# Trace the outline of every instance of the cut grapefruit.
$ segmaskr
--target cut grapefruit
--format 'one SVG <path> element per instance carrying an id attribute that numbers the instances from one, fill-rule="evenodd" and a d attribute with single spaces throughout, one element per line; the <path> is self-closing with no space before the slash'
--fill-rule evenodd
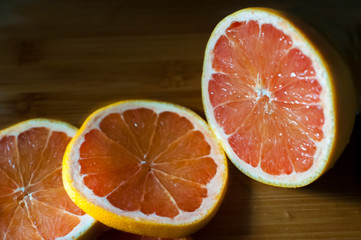
<path id="1" fill-rule="evenodd" d="M 221 143 L 231 161 L 244 173 L 254 179 L 270 185 L 286 187 L 298 187 L 307 185 L 315 180 L 334 164 L 348 142 L 353 126 L 355 116 L 356 102 L 350 73 L 347 67 L 335 50 L 318 34 L 302 23 L 276 10 L 260 8 L 249 8 L 238 11 L 222 20 L 215 28 L 206 47 L 202 79 L 202 95 L 205 112 L 210 126 Z"/>
<path id="2" fill-rule="evenodd" d="M 84 235 L 95 222 L 93 218 L 86 214 L 77 207 L 66 194 L 62 184 L 62 161 L 66 146 L 77 129 L 65 123 L 41 119 L 34 119 L 15 125 L 0 132 L 0 239 L 17 240 L 30 239 L 34 240 L 55 239 L 75 239 Z"/>
<path id="3" fill-rule="evenodd" d="M 101 109 L 89 116 L 77 134 L 71 141 L 64 156 L 63 171 L 63 178 L 65 189 L 72 200 L 84 211 L 106 225 L 121 230 L 141 235 L 161 237 L 176 237 L 187 236 L 201 227 L 213 216 L 223 197 L 227 180 L 227 164 L 224 152 L 205 121 L 191 111 L 183 107 L 167 103 L 152 101 L 133 100 L 116 103 Z"/>

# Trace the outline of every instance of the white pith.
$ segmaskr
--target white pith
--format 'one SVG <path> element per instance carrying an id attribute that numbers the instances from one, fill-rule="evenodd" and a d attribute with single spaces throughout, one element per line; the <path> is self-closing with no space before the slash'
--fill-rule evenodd
<path id="1" fill-rule="evenodd" d="M 6 136 L 15 136 L 16 138 L 22 133 L 33 128 L 37 128 L 42 127 L 47 128 L 54 132 L 63 132 L 70 137 L 72 137 L 76 134 L 77 130 L 76 128 L 68 124 L 59 121 L 55 121 L 46 119 L 34 119 L 25 121 L 3 130 L 0 133 L 0 139 Z M 58 240 L 68 240 L 77 238 L 83 234 L 92 226 L 93 226 L 96 221 L 90 215 L 85 214 L 83 215 L 73 215 L 80 219 L 80 223 L 70 232 L 66 236 L 55 238 Z M 24 191 L 25 187 L 17 188 L 17 191 Z M 28 197 L 32 200 L 32 193 L 30 193 Z M 64 210 L 63 211 L 72 214 Z"/>
<path id="2" fill-rule="evenodd" d="M 144 101 L 128 101 L 124 103 L 112 105 L 99 110 L 91 115 L 81 129 L 82 132 L 75 138 L 68 156 L 69 164 L 71 171 L 70 175 L 72 182 L 72 187 L 76 189 L 87 201 L 117 215 L 131 218 L 140 221 L 153 222 L 159 224 L 183 225 L 198 221 L 208 215 L 210 210 L 213 209 L 219 200 L 221 190 L 225 187 L 225 181 L 227 173 L 227 168 L 224 162 L 225 158 L 224 153 L 210 130 L 205 122 L 198 116 L 194 113 L 181 107 L 170 104 L 158 102 Z M 113 206 L 105 197 L 96 196 L 91 189 L 87 188 L 83 181 L 83 177 L 80 173 L 80 166 L 77 160 L 79 159 L 79 148 L 83 142 L 85 134 L 91 130 L 97 128 L 104 117 L 111 113 L 122 113 L 128 109 L 147 108 L 152 110 L 158 114 L 165 111 L 175 112 L 179 115 L 184 117 L 191 121 L 194 126 L 194 130 L 200 130 L 204 135 L 206 140 L 211 147 L 211 153 L 208 155 L 214 160 L 218 167 L 217 172 L 213 179 L 206 185 L 208 193 L 207 198 L 203 199 L 201 206 L 193 212 L 186 212 L 180 210 L 180 214 L 172 218 L 159 216 L 155 214 L 146 215 L 140 211 L 126 211 Z"/>
<path id="3" fill-rule="evenodd" d="M 223 147 L 231 161 L 242 171 L 249 176 L 255 179 L 272 185 L 290 187 L 302 186 L 311 182 L 316 178 L 324 171 L 334 139 L 335 132 L 334 131 L 335 122 L 334 104 L 332 96 L 332 88 L 330 85 L 330 77 L 322 60 L 322 58 L 299 30 L 286 20 L 279 16 L 263 10 L 255 9 L 244 9 L 233 14 L 222 20 L 215 28 L 210 38 L 206 48 L 203 70 L 202 81 L 202 91 L 204 108 L 210 126 L 216 135 L 221 141 Z M 230 26 L 232 22 L 250 21 L 251 20 L 258 21 L 259 25 L 267 23 L 271 24 L 278 29 L 282 31 L 292 39 L 293 43 L 292 48 L 298 48 L 307 56 L 311 59 L 315 70 L 316 78 L 322 87 L 322 91 L 320 97 L 320 104 L 324 112 L 324 124 L 322 129 L 325 137 L 319 142 L 315 142 L 317 150 L 314 156 L 314 163 L 310 169 L 302 173 L 296 173 L 294 170 L 291 174 L 275 175 L 266 174 L 260 167 L 260 163 L 257 167 L 253 167 L 239 158 L 228 143 L 228 137 L 216 121 L 213 112 L 213 108 L 210 102 L 208 90 L 208 83 L 213 73 L 217 73 L 212 68 L 213 53 L 212 52 L 219 37 L 225 34 L 225 30 Z M 264 89 L 255 89 L 258 96 L 265 95 L 269 97 Z"/>

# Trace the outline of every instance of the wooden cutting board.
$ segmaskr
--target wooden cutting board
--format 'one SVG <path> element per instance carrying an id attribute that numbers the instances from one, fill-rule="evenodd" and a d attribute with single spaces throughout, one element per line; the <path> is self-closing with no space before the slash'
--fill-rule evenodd
<path id="1" fill-rule="evenodd" d="M 204 117 L 201 99 L 201 70 L 205 46 L 212 30 L 223 17 L 246 6 L 259 6 L 283 9 L 301 18 L 326 35 L 348 61 L 354 73 L 356 87 L 360 97 L 361 67 L 361 2 L 353 1 L 208 1 L 160 1 L 76 0 L 48 1 L 40 0 L 10 1 L 0 0 L 0 128 L 5 127 L 26 119 L 37 117 L 55 118 L 79 126 L 89 113 L 100 107 L 118 100 L 140 98 L 168 101 L 187 106 Z M 358 117 L 351 141 L 334 168 L 313 184 L 299 189 L 284 189 L 267 186 L 249 179 L 230 164 L 230 183 L 227 195 L 217 215 L 205 228 L 192 236 L 195 240 L 204 239 L 361 239 L 361 117 Z"/>

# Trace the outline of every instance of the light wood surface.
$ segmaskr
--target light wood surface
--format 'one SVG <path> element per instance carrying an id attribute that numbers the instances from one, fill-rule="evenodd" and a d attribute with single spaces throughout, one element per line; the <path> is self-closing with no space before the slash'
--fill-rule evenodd
<path id="1" fill-rule="evenodd" d="M 348 61 L 353 71 L 357 90 L 360 94 L 361 62 L 361 1 L 355 1 L 155 1 L 124 1 L 36 0 L 10 1 L 0 0 L 0 127 L 3 128 L 29 118 L 42 117 L 59 119 L 80 127 L 86 116 L 96 109 L 118 100 L 139 98 L 154 99 L 173 102 L 190 108 L 204 117 L 201 99 L 200 82 L 204 49 L 211 31 L 222 18 L 235 11 L 248 6 L 271 7 L 286 10 L 307 22 L 326 35 Z M 333 169 L 316 182 L 306 187 L 298 189 L 284 189 L 267 186 L 249 179 L 230 164 L 230 183 L 227 195 L 217 215 L 205 228 L 193 235 L 194 240 L 240 239 L 361 239 L 361 125 L 359 116 L 350 144 Z"/>

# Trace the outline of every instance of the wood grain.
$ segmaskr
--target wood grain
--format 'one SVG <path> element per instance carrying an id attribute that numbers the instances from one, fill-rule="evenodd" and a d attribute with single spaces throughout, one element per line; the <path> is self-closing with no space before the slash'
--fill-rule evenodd
<path id="1" fill-rule="evenodd" d="M 174 102 L 190 108 L 204 117 L 201 99 L 200 83 L 204 49 L 212 29 L 222 18 L 235 11 L 248 6 L 261 6 L 282 9 L 294 14 L 325 34 L 347 60 L 353 71 L 356 89 L 361 97 L 361 2 L 357 1 L 186 1 L 179 2 L 163 1 L 119 1 L 115 0 L 97 1 L 74 0 L 52 1 L 40 0 L 10 1 L 0 0 L 0 127 L 3 128 L 26 119 L 40 117 L 59 119 L 77 126 L 94 110 L 109 103 L 124 99 L 144 98 Z M 361 124 L 358 116 L 351 142 L 333 169 L 316 182 L 302 189 L 284 189 L 267 186 L 249 179 L 230 164 L 230 184 L 227 195 L 217 215 L 208 225 L 193 236 L 194 240 L 239 239 L 361 239 L 361 171 L 360 154 Z"/>

